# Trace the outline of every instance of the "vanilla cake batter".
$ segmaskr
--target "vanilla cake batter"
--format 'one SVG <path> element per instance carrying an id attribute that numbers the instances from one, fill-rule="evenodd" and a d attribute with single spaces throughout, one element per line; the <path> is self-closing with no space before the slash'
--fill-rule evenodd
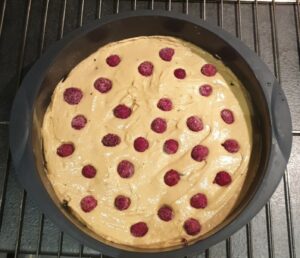
<path id="1" fill-rule="evenodd" d="M 251 114 L 246 95 L 239 80 L 223 63 L 192 44 L 172 37 L 153 36 L 132 38 L 109 44 L 101 48 L 80 63 L 69 73 L 68 77 L 57 85 L 44 118 L 42 133 L 47 171 L 47 175 L 60 201 L 68 205 L 74 214 L 94 232 L 109 241 L 130 246 L 148 248 L 169 247 L 188 243 L 213 229 L 223 221 L 234 207 L 241 192 L 247 173 L 252 146 L 252 135 Z"/>

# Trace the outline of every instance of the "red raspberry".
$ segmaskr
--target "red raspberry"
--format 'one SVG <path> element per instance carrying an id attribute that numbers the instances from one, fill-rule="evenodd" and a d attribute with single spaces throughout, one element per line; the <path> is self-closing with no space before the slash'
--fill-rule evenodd
<path id="1" fill-rule="evenodd" d="M 129 199 L 128 197 L 121 195 L 120 195 L 115 198 L 114 204 L 117 209 L 121 211 L 124 210 L 128 209 L 131 203 L 130 197 Z"/>
<path id="2" fill-rule="evenodd" d="M 94 178 L 97 172 L 96 168 L 94 166 L 90 165 L 85 165 L 82 169 L 82 175 L 87 178 Z"/>
<path id="3" fill-rule="evenodd" d="M 75 105 L 79 103 L 81 100 L 83 96 L 83 94 L 81 90 L 77 88 L 73 87 L 69 88 L 67 88 L 64 92 L 63 96 L 65 101 L 69 104 L 71 105 Z"/>
<path id="4" fill-rule="evenodd" d="M 231 110 L 227 109 L 223 109 L 221 112 L 221 116 L 224 122 L 228 124 L 232 124 L 233 123 L 235 119 L 234 118 L 233 112 Z"/>
<path id="5" fill-rule="evenodd" d="M 93 210 L 97 205 L 97 200 L 91 195 L 89 195 L 83 198 L 82 199 L 80 203 L 81 209 L 85 212 L 89 212 Z"/>
<path id="6" fill-rule="evenodd" d="M 94 84 L 94 88 L 100 92 L 101 93 L 106 93 L 111 90 L 112 86 L 112 82 L 111 80 L 106 78 L 101 77 L 96 80 L 95 80 Z"/>
<path id="7" fill-rule="evenodd" d="M 159 55 L 162 60 L 170 62 L 168 61 L 171 61 L 173 56 L 175 52 L 173 48 L 169 48 L 167 47 L 165 48 L 164 48 L 159 51 Z"/>
<path id="8" fill-rule="evenodd" d="M 109 66 L 114 67 L 118 65 L 121 61 L 121 58 L 117 55 L 111 55 L 106 58 L 106 62 Z"/>
<path id="9" fill-rule="evenodd" d="M 148 227 L 146 223 L 144 222 L 139 222 L 135 224 L 134 224 L 130 227 L 130 231 L 133 236 L 136 237 L 142 237 L 146 235 L 148 231 Z"/>
<path id="10" fill-rule="evenodd" d="M 206 96 L 206 97 L 210 96 L 213 90 L 211 86 L 207 84 L 205 84 L 201 86 L 200 85 L 199 92 L 202 96 Z"/>
<path id="11" fill-rule="evenodd" d="M 134 142 L 134 146 L 135 150 L 139 152 L 143 152 L 145 151 L 149 148 L 149 144 L 148 140 L 143 137 L 140 137 L 136 138 Z"/>
<path id="12" fill-rule="evenodd" d="M 196 161 L 202 162 L 200 161 L 202 161 L 208 156 L 209 152 L 208 148 L 206 146 L 200 145 L 195 145 L 197 146 L 193 147 L 191 154 L 191 157 Z"/>
<path id="13" fill-rule="evenodd" d="M 190 235 L 194 236 L 195 235 L 199 234 L 201 230 L 201 226 L 198 220 L 197 220 L 193 218 L 190 218 L 184 222 L 184 228 L 187 234 Z"/>
<path id="14" fill-rule="evenodd" d="M 57 149 L 57 155 L 61 157 L 67 157 L 73 154 L 73 153 L 75 149 L 75 147 L 73 143 L 64 143 L 60 145 Z"/>
<path id="15" fill-rule="evenodd" d="M 198 209 L 202 208 L 202 209 L 206 207 L 207 205 L 207 199 L 206 195 L 201 193 L 199 193 L 195 194 L 195 195 L 191 197 L 190 201 L 190 205 L 195 208 Z"/>
<path id="16" fill-rule="evenodd" d="M 161 207 L 158 211 L 158 213 L 157 213 L 159 218 L 164 221 L 169 221 L 173 219 L 174 214 L 173 213 L 173 209 L 169 206 L 165 205 Z"/>
<path id="17" fill-rule="evenodd" d="M 166 140 L 163 147 L 164 152 L 168 154 L 175 154 L 177 152 L 179 145 L 177 141 L 173 139 L 168 139 L 170 140 Z"/>
<path id="18" fill-rule="evenodd" d="M 217 173 L 213 182 L 214 183 L 218 184 L 220 186 L 224 186 L 229 185 L 232 181 L 231 176 L 228 172 L 224 171 L 221 171 Z"/>
<path id="19" fill-rule="evenodd" d="M 175 170 L 172 169 L 167 172 L 166 173 L 164 177 L 164 181 L 166 185 L 171 186 L 169 187 L 176 185 L 180 180 L 180 174 Z"/>
<path id="20" fill-rule="evenodd" d="M 162 133 L 166 131 L 167 127 L 167 124 L 165 119 L 161 118 L 157 118 L 153 120 L 151 124 L 151 128 L 154 132 L 158 133 Z"/>
<path id="21" fill-rule="evenodd" d="M 157 107 L 163 111 L 168 111 L 172 110 L 173 106 L 172 101 L 170 99 L 166 98 L 162 98 L 158 101 L 157 106 Z"/>
<path id="22" fill-rule="evenodd" d="M 132 112 L 131 108 L 126 106 L 127 105 L 121 104 L 119 105 L 114 108 L 113 112 L 115 116 L 116 117 L 121 119 L 125 119 L 129 117 L 130 116 Z"/>
<path id="23" fill-rule="evenodd" d="M 119 136 L 115 134 L 109 134 L 105 135 L 102 139 L 102 144 L 107 147 L 113 147 L 118 145 L 119 143 L 120 145 L 121 140 Z"/>
<path id="24" fill-rule="evenodd" d="M 176 69 L 174 71 L 174 76 L 179 79 L 184 79 L 186 77 L 186 73 L 184 69 L 180 68 Z"/>
<path id="25" fill-rule="evenodd" d="M 131 161 L 126 160 L 122 160 L 118 165 L 117 169 L 118 173 L 121 176 L 119 177 L 125 178 L 129 178 L 133 176 L 134 172 L 134 167 L 133 163 L 129 162 Z"/>
<path id="26" fill-rule="evenodd" d="M 235 153 L 239 151 L 240 147 L 238 142 L 236 140 L 232 139 L 229 139 L 225 141 L 222 145 L 227 151 L 231 153 Z"/>
<path id="27" fill-rule="evenodd" d="M 147 77 L 152 75 L 153 71 L 154 68 L 152 63 L 148 61 L 145 61 L 138 66 L 138 70 L 140 74 Z"/>
<path id="28" fill-rule="evenodd" d="M 188 118 L 186 122 L 188 128 L 192 131 L 197 132 L 203 130 L 203 124 L 202 120 L 198 117 L 196 116 L 192 116 Z"/>
<path id="29" fill-rule="evenodd" d="M 215 66 L 211 64 L 206 64 L 202 66 L 201 71 L 202 74 L 209 77 L 214 76 L 217 72 L 217 70 Z"/>
<path id="30" fill-rule="evenodd" d="M 75 130 L 79 130 L 83 128 L 84 128 L 87 122 L 87 120 L 85 116 L 81 115 L 78 115 L 76 116 L 72 119 L 71 124 L 72 128 L 77 129 Z"/>

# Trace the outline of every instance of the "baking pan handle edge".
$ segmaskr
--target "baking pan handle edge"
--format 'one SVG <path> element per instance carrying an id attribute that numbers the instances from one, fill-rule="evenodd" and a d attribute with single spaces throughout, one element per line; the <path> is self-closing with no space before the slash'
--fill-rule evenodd
<path id="1" fill-rule="evenodd" d="M 292 142 L 292 127 L 291 116 L 288 104 L 285 95 L 280 86 L 278 81 L 276 80 L 274 81 L 271 102 L 272 121 L 274 133 L 280 149 L 287 163 L 288 159 L 290 155 Z"/>

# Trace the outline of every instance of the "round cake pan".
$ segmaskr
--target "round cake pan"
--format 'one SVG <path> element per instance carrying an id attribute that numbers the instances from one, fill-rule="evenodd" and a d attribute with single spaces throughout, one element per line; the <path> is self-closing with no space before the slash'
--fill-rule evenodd
<path id="1" fill-rule="evenodd" d="M 43 212 L 64 231 L 82 243 L 107 255 L 115 257 L 156 257 L 181 257 L 200 252 L 207 248 L 228 237 L 248 222 L 265 204 L 275 190 L 284 172 L 290 154 L 292 141 L 291 126 L 291 118 L 286 98 L 276 79 L 259 57 L 240 41 L 226 32 L 203 21 L 186 16 L 159 11 L 137 11 L 132 13 L 126 13 L 104 18 L 74 31 L 51 47 L 34 65 L 24 79 L 15 99 L 11 112 L 10 129 L 10 144 L 13 162 L 19 181 Z M 59 202 L 46 176 L 46 164 L 44 159 L 41 135 L 41 130 L 44 114 L 50 102 L 53 91 L 59 81 L 66 78 L 73 67 L 105 44 L 127 38 L 152 35 L 162 35 L 176 37 L 190 42 L 202 48 L 222 60 L 224 64 L 230 68 L 243 83 L 250 97 L 250 101 L 253 107 L 253 122 L 255 129 L 253 134 L 254 144 L 249 169 L 248 186 L 244 188 L 239 203 L 227 218 L 217 228 L 187 246 L 179 246 L 167 249 L 148 250 L 124 246 L 109 242 L 93 233 L 73 216 L 70 210 Z"/>

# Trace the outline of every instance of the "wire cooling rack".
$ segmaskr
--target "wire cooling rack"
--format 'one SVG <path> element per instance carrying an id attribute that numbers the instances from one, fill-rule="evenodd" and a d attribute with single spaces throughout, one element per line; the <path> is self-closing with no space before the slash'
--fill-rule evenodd
<path id="1" fill-rule="evenodd" d="M 281 83 L 289 101 L 293 122 L 293 146 L 291 158 L 286 172 L 278 188 L 270 201 L 251 222 L 231 237 L 200 254 L 188 258 L 210 257 L 214 258 L 273 257 L 283 258 L 300 256 L 300 178 L 299 174 L 300 154 L 300 76 L 299 56 L 300 38 L 299 34 L 300 20 L 299 1 L 231 1 L 227 0 L 213 1 L 180 1 L 170 0 L 164 1 L 120 0 L 116 1 L 108 0 L 1 0 L 0 5 L 0 257 L 29 257 L 36 256 L 59 257 L 63 256 L 80 257 L 104 257 L 102 254 L 80 244 L 62 232 L 40 212 L 16 181 L 9 152 L 8 141 L 9 112 L 13 98 L 23 77 L 34 62 L 52 43 L 60 39 L 69 32 L 91 21 L 113 13 L 117 14 L 124 11 L 146 9 L 159 9 L 198 17 L 223 28 L 242 40 L 261 57 Z"/>

